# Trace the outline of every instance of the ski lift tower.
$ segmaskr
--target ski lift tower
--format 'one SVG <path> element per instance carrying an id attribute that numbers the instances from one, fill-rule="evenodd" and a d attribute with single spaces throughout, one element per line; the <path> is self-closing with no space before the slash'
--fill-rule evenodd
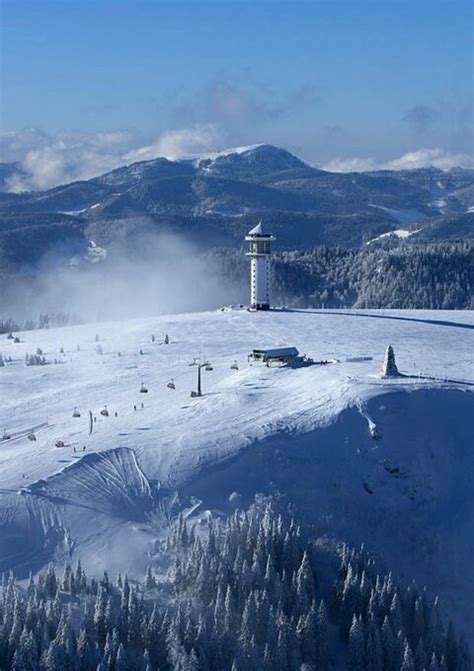
<path id="1" fill-rule="evenodd" d="M 270 310 L 270 268 L 271 242 L 276 239 L 270 234 L 264 232 L 261 220 L 246 236 L 245 240 L 249 242 L 249 251 L 245 254 L 251 258 L 251 297 L 250 306 L 252 310 Z"/>

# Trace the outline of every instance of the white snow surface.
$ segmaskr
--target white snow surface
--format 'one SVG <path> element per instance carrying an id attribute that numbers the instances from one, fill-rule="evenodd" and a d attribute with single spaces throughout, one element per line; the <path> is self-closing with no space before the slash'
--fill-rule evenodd
<path id="1" fill-rule="evenodd" d="M 0 425 L 14 435 L 40 425 L 35 444 L 21 438 L 1 445 L 2 482 L 9 487 L 21 487 L 18 451 L 26 458 L 23 462 L 30 480 L 44 477 L 58 470 L 58 458 L 71 458 L 71 449 L 60 451 L 53 444 L 59 439 L 97 452 L 123 445 L 136 450 L 149 477 L 179 482 L 197 467 L 201 449 L 207 461 L 233 453 L 254 438 L 265 436 L 290 423 L 300 430 L 308 430 L 330 422 L 357 397 L 368 397 L 386 392 L 393 384 L 371 376 L 377 374 L 387 345 L 392 343 L 400 371 L 411 374 L 424 373 L 434 376 L 473 380 L 470 329 L 439 325 L 442 321 L 471 324 L 471 312 L 376 312 L 335 312 L 330 310 L 258 313 L 242 311 L 200 313 L 112 323 L 97 324 L 24 332 L 18 345 L 2 336 L 1 352 L 14 359 L 1 370 L 1 394 Z M 375 357 L 375 362 L 337 364 L 297 369 L 271 369 L 247 363 L 247 356 L 254 347 L 290 345 L 317 359 L 342 359 L 369 354 Z M 196 387 L 197 369 L 188 365 L 196 356 L 211 360 L 214 370 L 202 373 L 204 398 L 189 399 L 190 391 Z M 33 353 L 40 346 L 49 362 L 58 359 L 58 364 L 28 368 L 24 364 L 25 352 Z M 399 381 L 398 386 L 411 389 L 433 385 L 448 387 L 451 383 L 414 379 Z M 97 417 L 97 425 L 89 439 L 87 413 L 90 408 Z M 98 414 L 104 404 L 120 416 L 105 418 Z M 82 412 L 81 418 L 73 421 L 71 416 L 74 405 Z M 150 391 L 147 395 L 138 393 L 142 380 Z M 171 345 L 160 344 L 166 332 L 170 335 Z M 133 411 L 134 404 L 145 402 L 145 410 Z M 173 377 L 176 383 L 175 392 L 165 385 Z M 235 358 L 241 370 L 229 370 Z M 105 354 L 95 353 L 99 343 Z M 93 341 L 97 333 L 101 343 Z"/>
<path id="2" fill-rule="evenodd" d="M 196 166 L 199 167 L 201 161 L 213 161 L 221 157 L 225 157 L 234 154 L 238 155 L 251 152 L 260 147 L 265 145 L 262 143 L 259 143 L 250 145 L 234 147 L 219 151 L 194 153 L 182 156 L 177 160 L 186 161 L 193 160 Z"/>
<path id="3" fill-rule="evenodd" d="M 395 229 L 382 234 L 366 242 L 366 245 L 378 240 L 386 238 L 391 236 L 395 236 L 401 239 L 405 239 L 418 232 L 420 229 L 413 230 L 401 229 Z"/>
<path id="4" fill-rule="evenodd" d="M 228 310 L 22 332 L 20 344 L 0 336 L 0 352 L 13 361 L 0 368 L 0 425 L 12 437 L 0 442 L 0 569 L 37 570 L 48 561 L 64 562 L 64 556 L 80 557 L 90 572 L 106 568 L 142 572 L 149 561 L 176 487 L 185 496 L 198 498 L 206 509 L 222 509 L 233 491 L 250 500 L 256 491 L 286 491 L 325 532 L 365 544 L 405 580 L 415 578 L 442 595 L 451 615 L 472 624 L 474 529 L 472 416 L 474 396 L 473 312 L 287 310 L 251 313 L 245 310 Z M 334 363 L 296 368 L 269 368 L 246 360 L 253 347 L 296 346 L 301 353 Z M 398 369 L 405 377 L 383 380 L 377 375 L 388 343 L 394 348 Z M 213 371 L 202 370 L 203 398 L 189 398 L 197 383 L 197 366 L 189 366 L 195 356 L 211 362 Z M 25 367 L 24 357 L 41 347 L 49 365 Z M 90 436 L 88 410 L 96 417 Z M 99 414 L 106 404 L 109 417 Z M 72 418 L 74 406 L 82 416 Z M 166 387 L 173 378 L 176 390 Z M 142 382 L 149 392 L 139 393 Z M 34 430 L 36 442 L 27 438 Z"/>
<path id="5" fill-rule="evenodd" d="M 88 211 L 89 210 L 98 208 L 102 204 L 99 202 L 84 208 L 66 211 L 59 211 L 60 213 L 68 215 L 78 215 Z"/>

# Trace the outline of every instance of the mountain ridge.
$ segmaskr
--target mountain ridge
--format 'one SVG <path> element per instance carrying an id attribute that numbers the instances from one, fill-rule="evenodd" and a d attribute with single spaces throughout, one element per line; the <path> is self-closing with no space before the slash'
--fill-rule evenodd
<path id="1" fill-rule="evenodd" d="M 37 225 L 50 227 L 46 252 L 55 244 L 63 246 L 64 236 L 70 227 L 81 229 L 85 244 L 92 238 L 100 245 L 112 243 L 124 230 L 133 232 L 145 224 L 151 232 L 176 233 L 201 247 L 221 246 L 235 248 L 241 245 L 245 229 L 260 219 L 276 233 L 276 249 L 307 249 L 319 244 L 355 248 L 392 231 L 406 230 L 410 240 L 437 241 L 461 240 L 474 236 L 474 171 L 462 169 L 443 171 L 435 168 L 406 171 L 378 171 L 355 173 L 331 173 L 308 165 L 288 151 L 271 145 L 263 144 L 173 160 L 162 157 L 123 166 L 88 180 L 76 181 L 47 190 L 16 194 L 0 192 L 0 257 L 16 265 L 23 263 L 22 252 Z"/>

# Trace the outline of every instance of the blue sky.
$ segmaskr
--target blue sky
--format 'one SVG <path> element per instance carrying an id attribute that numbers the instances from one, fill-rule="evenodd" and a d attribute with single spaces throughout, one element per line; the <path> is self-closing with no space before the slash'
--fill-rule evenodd
<path id="1" fill-rule="evenodd" d="M 96 142 L 106 144 L 109 136 L 117 152 L 127 153 L 152 147 L 166 149 L 172 144 L 168 154 L 260 142 L 282 145 L 316 165 L 361 159 L 380 164 L 419 150 L 437 151 L 439 156 L 468 156 L 472 150 L 473 23 L 472 4 L 463 0 L 338 1 L 282 2 L 263 0 L 250 3 L 222 0 L 218 2 L 168 2 L 135 0 L 45 1 L 4 0 L 2 7 L 2 129 L 7 136 L 5 160 L 20 157 L 31 148 L 43 148 L 52 140 Z"/>

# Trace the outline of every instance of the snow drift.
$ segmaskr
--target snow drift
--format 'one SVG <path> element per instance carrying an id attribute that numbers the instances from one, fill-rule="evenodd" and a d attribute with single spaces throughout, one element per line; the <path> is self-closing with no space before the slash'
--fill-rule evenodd
<path id="1" fill-rule="evenodd" d="M 128 448 L 118 448 L 99 453 L 94 453 L 86 455 L 76 462 L 46 479 L 37 481 L 21 490 L 22 494 L 44 498 L 51 502 L 61 506 L 72 506 L 85 508 L 93 512 L 100 513 L 127 520 L 144 521 L 153 506 L 152 489 L 148 480 L 139 467 L 134 451 Z"/>

